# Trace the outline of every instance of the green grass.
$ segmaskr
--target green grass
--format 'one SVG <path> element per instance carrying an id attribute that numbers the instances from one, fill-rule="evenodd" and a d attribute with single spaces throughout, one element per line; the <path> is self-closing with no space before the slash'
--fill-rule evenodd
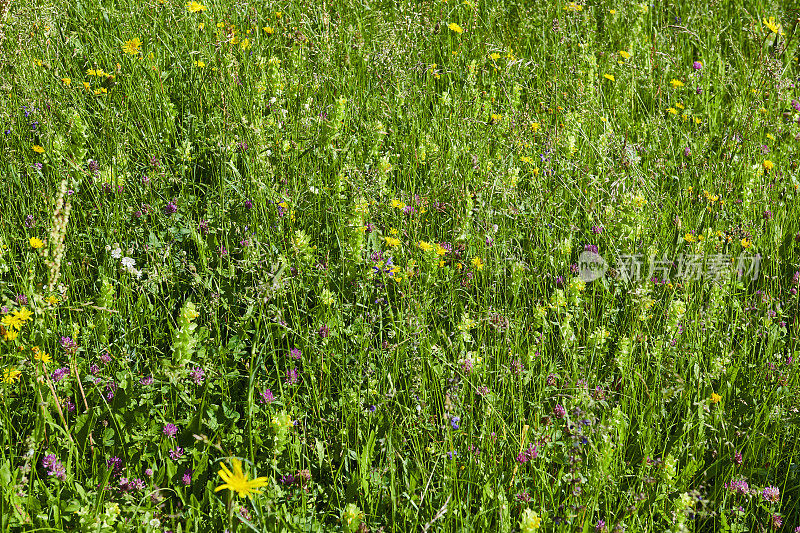
<path id="1" fill-rule="evenodd" d="M 0 344 L 0 525 L 3 531 L 603 531 L 792 531 L 800 525 L 798 314 L 800 227 L 798 208 L 797 14 L 779 2 L 583 3 L 513 1 L 208 3 L 204 12 L 167 2 L 5 2 L 0 14 L 0 295 L 4 328 Z M 681 261 L 737 263 L 756 254 L 762 255 L 757 275 L 681 276 Z M 240 458 L 248 478 L 265 477 L 261 493 L 238 499 L 217 473 Z M 578 256 L 591 244 L 611 267 L 597 281 L 581 282 Z M 643 256 L 644 272 L 628 280 L 619 266 L 631 254 Z M 677 263 L 656 281 L 650 280 L 648 257 Z"/>

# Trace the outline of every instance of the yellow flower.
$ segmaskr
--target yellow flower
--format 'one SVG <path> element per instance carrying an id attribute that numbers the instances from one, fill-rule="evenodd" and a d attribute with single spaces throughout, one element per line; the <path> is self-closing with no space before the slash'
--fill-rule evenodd
<path id="1" fill-rule="evenodd" d="M 12 383 L 19 380 L 21 372 L 15 369 L 5 369 L 3 375 L 3 381 L 8 384 Z"/>
<path id="2" fill-rule="evenodd" d="M 267 26 L 263 28 L 263 30 L 264 32 L 270 35 L 274 34 L 274 29 L 271 27 Z"/>
<path id="3" fill-rule="evenodd" d="M 575 2 L 570 2 L 564 7 L 564 11 L 571 12 L 577 12 L 582 11 L 583 7 L 583 6 L 578 4 Z"/>
<path id="4" fill-rule="evenodd" d="M 534 511 L 530 509 L 525 509 L 521 517 L 520 528 L 522 533 L 530 533 L 534 531 L 539 529 L 541 524 L 541 517 Z"/>
<path id="5" fill-rule="evenodd" d="M 44 242 L 39 239 L 35 237 L 32 237 L 29 239 L 29 243 L 32 248 L 37 249 L 41 248 L 44 246 Z"/>
<path id="6" fill-rule="evenodd" d="M 46 303 L 50 304 L 51 305 L 56 305 L 61 302 L 60 301 L 58 297 L 54 295 L 50 295 L 45 299 Z"/>
<path id="7" fill-rule="evenodd" d="M 140 52 L 141 44 L 142 44 L 139 38 L 135 38 L 125 42 L 122 48 L 123 52 L 130 55 L 138 55 Z"/>
<path id="8" fill-rule="evenodd" d="M 741 246 L 746 249 L 750 247 L 753 244 L 748 239 L 744 238 L 740 241 Z"/>
<path id="9" fill-rule="evenodd" d="M 241 46 L 242 50 L 247 50 L 251 45 L 249 38 L 245 38 L 241 43 Z"/>
<path id="10" fill-rule="evenodd" d="M 673 88 L 677 88 L 685 86 L 683 85 L 685 84 L 681 81 L 676 79 L 672 79 L 670 83 Z"/>
<path id="11" fill-rule="evenodd" d="M 395 247 L 400 246 L 401 242 L 399 239 L 392 237 L 387 237 L 389 236 L 385 237 L 384 238 L 388 246 Z"/>
<path id="12" fill-rule="evenodd" d="M 620 50 L 618 53 L 619 55 L 625 59 L 629 59 L 631 56 L 632 55 L 628 52 L 624 50 Z"/>
<path id="13" fill-rule="evenodd" d="M 16 339 L 20 333 L 16 330 L 12 329 L 6 329 L 4 333 L 4 340 L 8 341 L 12 341 Z"/>
<path id="14" fill-rule="evenodd" d="M 674 115 L 677 115 L 678 113 L 678 111 L 676 109 L 672 108 L 668 108 L 667 111 L 668 112 Z"/>
<path id="15" fill-rule="evenodd" d="M 605 78 L 613 82 L 615 81 L 615 77 L 611 74 L 604 74 L 604 78 Z"/>
<path id="16" fill-rule="evenodd" d="M 187 3 L 187 10 L 192 13 L 204 12 L 208 8 L 201 3 L 193 0 L 193 1 Z"/>
<path id="17" fill-rule="evenodd" d="M 67 77 L 63 78 L 60 80 L 67 86 L 71 85 L 71 79 Z"/>
<path id="18" fill-rule="evenodd" d="M 92 85 L 88 82 L 82 82 L 85 89 L 89 90 L 91 86 Z"/>
<path id="19" fill-rule="evenodd" d="M 205 63 L 201 60 L 196 60 L 198 61 L 194 61 L 194 65 L 199 68 L 201 68 L 205 67 Z"/>
<path id="20" fill-rule="evenodd" d="M 685 236 L 685 238 L 686 242 L 691 243 L 696 241 L 696 237 L 692 234 L 691 233 L 687 233 Z"/>
<path id="21" fill-rule="evenodd" d="M 498 60 L 501 56 L 499 53 L 493 53 L 488 57 L 494 61 Z"/>
<path id="22" fill-rule="evenodd" d="M 203 30 L 204 28 L 204 22 L 203 24 L 202 22 L 198 24 L 198 28 L 199 30 Z"/>
<path id="23" fill-rule="evenodd" d="M 777 34 L 782 33 L 781 29 L 781 25 L 775 20 L 775 17 L 769 17 L 769 19 L 765 18 L 761 21 L 772 33 Z"/>
<path id="24" fill-rule="evenodd" d="M 42 351 L 39 351 L 34 354 L 34 359 L 38 361 L 40 361 L 45 364 L 48 364 L 52 362 L 52 358 L 50 354 L 47 353 Z"/>
<path id="25" fill-rule="evenodd" d="M 394 198 L 391 202 L 392 207 L 399 209 L 401 209 L 405 208 L 405 204 L 401 201 Z"/>
<path id="26" fill-rule="evenodd" d="M 453 31 L 459 34 L 463 33 L 464 30 L 456 23 L 452 23 L 448 24 L 448 28 L 452 31 Z"/>
<path id="27" fill-rule="evenodd" d="M 226 489 L 236 492 L 240 498 L 250 497 L 253 493 L 258 494 L 262 493 L 258 488 L 268 485 L 268 478 L 264 477 L 258 477 L 250 481 L 242 469 L 241 460 L 232 457 L 231 461 L 233 468 L 233 472 L 220 462 L 221 469 L 218 473 L 225 483 L 215 488 L 215 492 Z"/>
<path id="28" fill-rule="evenodd" d="M 14 312 L 14 317 L 22 321 L 23 323 L 28 321 L 32 317 L 33 313 L 25 307 L 23 307 L 19 310 Z"/>
<path id="29" fill-rule="evenodd" d="M 40 154 L 44 152 L 45 150 L 42 146 L 38 145 L 33 145 L 32 148 L 33 151 Z"/>
<path id="30" fill-rule="evenodd" d="M 535 132 L 539 129 L 540 125 L 538 122 L 532 122 L 531 125 L 531 129 Z"/>
<path id="31" fill-rule="evenodd" d="M 431 244 L 425 241 L 419 241 L 418 245 L 421 250 L 426 253 L 434 248 Z"/>
<path id="32" fill-rule="evenodd" d="M 483 269 L 483 264 L 482 260 L 478 257 L 474 257 L 471 262 L 475 269 L 479 271 Z"/>
<path id="33" fill-rule="evenodd" d="M 500 114 L 491 113 L 491 122 L 494 123 L 500 122 L 502 119 L 502 115 Z"/>
<path id="34" fill-rule="evenodd" d="M 443 256 L 446 254 L 447 250 L 439 244 L 437 243 L 435 247 L 436 249 L 436 254 L 439 256 Z"/>
<path id="35" fill-rule="evenodd" d="M 720 402 L 722 398 L 721 395 L 720 395 L 716 393 L 712 393 L 710 399 L 711 402 L 715 404 L 719 403 Z"/>
<path id="36" fill-rule="evenodd" d="M 25 324 L 20 318 L 13 314 L 7 314 L 0 320 L 0 324 L 8 331 L 12 330 L 19 330 Z"/>
<path id="37" fill-rule="evenodd" d="M 773 169 L 774 167 L 774 163 L 769 160 L 764 160 L 762 164 L 764 170 L 768 171 Z"/>

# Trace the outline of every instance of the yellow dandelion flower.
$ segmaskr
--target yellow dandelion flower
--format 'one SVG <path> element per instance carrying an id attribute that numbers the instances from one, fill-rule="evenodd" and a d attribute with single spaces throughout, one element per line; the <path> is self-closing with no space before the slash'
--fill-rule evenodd
<path id="1" fill-rule="evenodd" d="M 453 22 L 448 24 L 448 27 L 450 30 L 459 34 L 463 33 L 465 31 L 456 23 Z"/>
<path id="2" fill-rule="evenodd" d="M 47 353 L 42 351 L 37 351 L 39 352 L 34 353 L 34 359 L 43 363 L 44 364 L 48 364 L 52 362 L 52 358 L 50 354 Z"/>
<path id="3" fill-rule="evenodd" d="M 769 17 L 768 19 L 766 18 L 763 19 L 762 22 L 766 28 L 774 34 L 781 34 L 782 32 L 781 26 L 775 19 L 775 17 Z"/>
<path id="4" fill-rule="evenodd" d="M 384 238 L 388 246 L 395 247 L 400 246 L 401 242 L 399 239 L 392 237 L 386 236 Z"/>
<path id="5" fill-rule="evenodd" d="M 44 242 L 36 237 L 32 237 L 29 239 L 29 243 L 32 248 L 37 249 L 41 248 L 44 246 Z"/>
<path id="6" fill-rule="evenodd" d="M 618 54 L 625 59 L 629 59 L 631 56 L 632 55 L 628 52 L 624 50 L 620 50 L 619 52 L 618 50 Z"/>
<path id="7" fill-rule="evenodd" d="M 673 88 L 679 88 L 684 86 L 684 83 L 681 81 L 676 79 L 672 79 L 670 83 Z"/>
<path id="8" fill-rule="evenodd" d="M 20 371 L 12 368 L 10 369 L 5 369 L 3 375 L 3 380 L 6 384 L 10 384 L 20 379 L 21 373 Z"/>
<path id="9" fill-rule="evenodd" d="M 677 109 L 673 108 L 668 108 L 667 111 L 668 112 L 674 115 L 677 115 L 678 113 Z"/>
<path id="10" fill-rule="evenodd" d="M 239 497 L 243 498 L 250 497 L 254 494 L 261 494 L 259 488 L 265 486 L 269 483 L 268 478 L 264 477 L 260 477 L 250 480 L 247 475 L 243 472 L 240 459 L 232 458 L 231 463 L 233 467 L 233 472 L 222 463 L 220 463 L 221 470 L 218 473 L 220 477 L 225 483 L 215 488 L 215 492 L 225 489 L 227 489 L 237 493 Z"/>
<path id="11" fill-rule="evenodd" d="M 604 74 L 604 78 L 605 78 L 613 82 L 615 81 L 615 77 L 611 74 Z"/>
<path id="12" fill-rule="evenodd" d="M 192 1 L 187 3 L 187 10 L 192 13 L 197 13 L 206 11 L 208 8 L 201 3 L 196 1 Z"/>
<path id="13" fill-rule="evenodd" d="M 196 60 L 198 61 L 194 61 L 194 65 L 199 68 L 201 68 L 205 67 L 205 63 L 201 60 Z"/>
<path id="14" fill-rule="evenodd" d="M 721 401 L 722 397 L 722 396 L 716 393 L 712 393 L 710 399 L 711 402 L 715 404 L 719 403 Z"/>
<path id="15" fill-rule="evenodd" d="M 45 150 L 42 146 L 38 145 L 33 145 L 32 148 L 33 151 L 40 154 L 44 152 Z"/>
<path id="16" fill-rule="evenodd" d="M 564 7 L 564 11 L 571 12 L 578 12 L 582 11 L 583 7 L 582 5 L 578 4 L 575 2 L 570 2 Z"/>
<path id="17" fill-rule="evenodd" d="M 71 84 L 71 79 L 67 77 L 63 78 L 61 78 L 61 81 L 65 84 L 63 85 L 70 86 Z"/>
<path id="18" fill-rule="evenodd" d="M 130 55 L 139 55 L 142 43 L 139 38 L 135 38 L 125 42 L 122 48 L 123 52 Z"/>
<path id="19" fill-rule="evenodd" d="M 774 168 L 774 164 L 772 161 L 768 160 L 764 160 L 762 164 L 763 167 L 765 171 L 768 171 L 773 169 Z"/>
<path id="20" fill-rule="evenodd" d="M 396 208 L 397 209 L 402 209 L 406 207 L 406 206 L 402 201 L 395 199 L 394 198 L 391 202 L 392 207 Z"/>
<path id="21" fill-rule="evenodd" d="M 419 241 L 418 246 L 422 251 L 426 253 L 434 248 L 431 244 L 425 241 Z"/>
<path id="22" fill-rule="evenodd" d="M 275 34 L 274 33 L 274 29 L 271 27 L 267 26 L 263 28 L 263 31 L 269 35 Z"/>
<path id="23" fill-rule="evenodd" d="M 474 268 L 479 271 L 483 269 L 483 265 L 484 265 L 480 257 L 474 257 L 471 262 Z"/>

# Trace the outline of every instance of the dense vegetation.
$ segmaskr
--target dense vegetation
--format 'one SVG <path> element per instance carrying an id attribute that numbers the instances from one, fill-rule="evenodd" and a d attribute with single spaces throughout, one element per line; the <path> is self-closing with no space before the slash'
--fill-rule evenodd
<path id="1" fill-rule="evenodd" d="M 800 285 L 798 15 L 776 1 L 654 2 L 480 0 L 279 2 L 145 0 L 0 1 L 0 325 L 0 525 L 3 531 L 668 531 L 796 531 L 800 526 L 798 289 Z"/>

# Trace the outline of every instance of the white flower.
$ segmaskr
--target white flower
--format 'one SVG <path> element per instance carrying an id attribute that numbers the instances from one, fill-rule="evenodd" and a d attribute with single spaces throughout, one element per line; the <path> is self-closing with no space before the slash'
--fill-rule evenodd
<path id="1" fill-rule="evenodd" d="M 129 257 L 125 256 L 127 257 L 122 258 L 121 262 L 123 266 L 124 267 L 130 271 L 130 270 L 134 269 L 136 262 L 133 258 Z"/>
<path id="2" fill-rule="evenodd" d="M 119 248 L 119 246 L 115 244 L 115 246 L 112 252 L 111 253 L 112 258 L 117 259 L 121 258 L 122 252 L 121 248 Z"/>

